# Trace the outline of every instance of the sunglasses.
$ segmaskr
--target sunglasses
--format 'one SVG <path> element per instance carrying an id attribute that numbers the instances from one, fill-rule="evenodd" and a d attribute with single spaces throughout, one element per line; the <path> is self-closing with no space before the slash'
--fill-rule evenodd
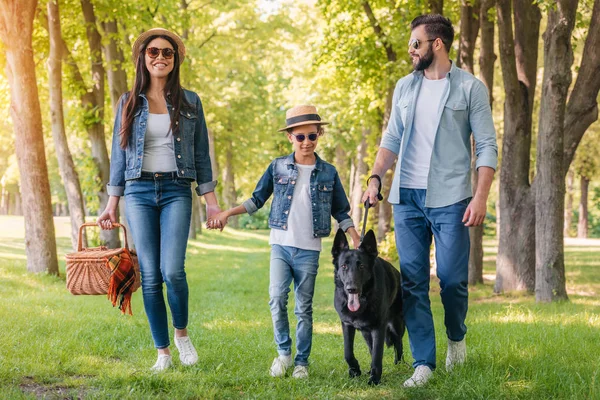
<path id="1" fill-rule="evenodd" d="M 170 59 L 174 58 L 175 50 L 171 48 L 165 48 L 149 47 L 147 48 L 146 49 L 146 54 L 152 59 L 153 59 L 157 58 L 162 52 L 162 56 L 166 59 Z"/>
<path id="2" fill-rule="evenodd" d="M 306 139 L 307 138 L 311 141 L 316 141 L 319 135 L 318 133 L 311 133 L 307 135 L 303 134 L 296 134 L 290 133 L 290 135 L 294 136 L 298 143 L 299 142 L 304 142 Z"/>
<path id="3" fill-rule="evenodd" d="M 413 49 L 417 50 L 419 49 L 421 45 L 421 41 L 418 39 L 411 39 L 408 44 L 409 48 L 413 48 Z M 436 40 L 437 39 L 429 39 L 425 41 L 428 42 L 432 42 Z"/>

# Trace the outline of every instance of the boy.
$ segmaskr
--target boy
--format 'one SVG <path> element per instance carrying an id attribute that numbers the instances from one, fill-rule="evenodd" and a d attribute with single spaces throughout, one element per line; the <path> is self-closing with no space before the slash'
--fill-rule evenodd
<path id="1" fill-rule="evenodd" d="M 274 336 L 279 356 L 275 358 L 269 372 L 272 377 L 283 376 L 292 363 L 287 304 L 290 283 L 294 280 L 294 292 L 296 301 L 295 312 L 297 320 L 295 367 L 292 376 L 298 378 L 308 378 L 308 358 L 310 354 L 312 341 L 312 303 L 321 247 L 321 238 L 329 236 L 331 229 L 331 215 L 338 221 L 340 228 L 349 233 L 356 248 L 359 244 L 360 238 L 349 215 L 350 206 L 335 167 L 323 161 L 315 152 L 319 138 L 324 132 L 323 126 L 329 123 L 321 120 L 314 106 L 305 105 L 292 108 L 286 112 L 286 127 L 278 131 L 286 131 L 294 152 L 290 155 L 277 158 L 271 163 L 259 181 L 252 196 L 241 205 L 222 212 L 206 223 L 209 228 L 223 228 L 229 217 L 247 212 L 252 214 L 262 207 L 270 196 L 274 195 L 269 217 L 271 253 L 270 270 L 269 302 L 274 328 Z"/>

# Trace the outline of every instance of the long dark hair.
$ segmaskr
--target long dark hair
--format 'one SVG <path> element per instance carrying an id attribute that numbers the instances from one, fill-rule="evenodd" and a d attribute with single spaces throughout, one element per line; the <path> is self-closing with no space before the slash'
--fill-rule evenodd
<path id="1" fill-rule="evenodd" d="M 122 121 L 120 131 L 120 147 L 124 149 L 126 148 L 131 132 L 135 110 L 140 105 L 139 95 L 145 92 L 149 86 L 150 82 L 150 75 L 145 63 L 145 51 L 148 44 L 153 40 L 157 38 L 162 38 L 168 41 L 173 47 L 175 51 L 173 62 L 174 67 L 168 76 L 167 82 L 164 89 L 164 96 L 172 106 L 173 110 L 170 116 L 171 120 L 171 131 L 174 135 L 178 134 L 178 127 L 179 115 L 181 108 L 191 108 L 185 97 L 180 82 L 180 62 L 178 48 L 177 44 L 169 37 L 164 35 L 155 35 L 146 39 L 142 45 L 136 63 L 136 73 L 133 87 L 130 92 L 122 111 Z"/>

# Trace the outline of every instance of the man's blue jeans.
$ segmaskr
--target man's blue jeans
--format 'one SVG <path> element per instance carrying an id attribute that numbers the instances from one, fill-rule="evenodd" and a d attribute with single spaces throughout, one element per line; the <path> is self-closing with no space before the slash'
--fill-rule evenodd
<path id="1" fill-rule="evenodd" d="M 188 322 L 188 287 L 184 265 L 191 215 L 192 194 L 190 181 L 169 178 L 165 179 L 142 179 L 126 181 L 125 189 L 126 215 L 135 245 L 140 265 L 144 305 L 155 346 L 158 350 L 170 346 L 167 313 L 163 292 L 163 281 L 166 285 L 168 302 L 171 310 L 173 326 L 178 329 L 186 329 Z"/>
<path id="2" fill-rule="evenodd" d="M 434 370 L 436 366 L 436 348 L 434 327 L 429 298 L 430 276 L 430 248 L 433 236 L 435 243 L 437 275 L 440 280 L 441 297 L 445 312 L 446 336 L 453 341 L 463 340 L 467 329 L 464 322 L 466 317 L 468 305 L 468 265 L 470 244 L 468 228 L 461 222 L 470 199 L 464 200 L 449 206 L 438 208 L 425 208 L 426 189 L 410 189 L 400 188 L 400 204 L 394 204 L 395 235 L 402 277 L 403 299 L 403 308 L 411 349 L 414 359 L 413 367 L 425 364 Z"/>
<path id="3" fill-rule="evenodd" d="M 297 318 L 296 339 L 296 348 L 295 365 L 308 365 L 308 358 L 311 351 L 312 339 L 313 315 L 312 303 L 316 278 L 318 269 L 318 263 L 320 252 L 312 250 L 305 250 L 288 246 L 272 245 L 270 269 L 269 303 L 273 320 L 274 336 L 279 355 L 291 355 L 292 341 L 290 337 L 287 309 L 288 294 L 290 290 L 290 285 L 293 279 L 295 290 L 295 307 L 294 312 Z"/>

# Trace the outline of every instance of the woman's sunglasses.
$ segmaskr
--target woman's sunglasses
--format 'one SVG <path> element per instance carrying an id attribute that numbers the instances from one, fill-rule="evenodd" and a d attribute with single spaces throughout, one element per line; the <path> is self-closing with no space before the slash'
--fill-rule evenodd
<path id="1" fill-rule="evenodd" d="M 409 48 L 413 48 L 413 49 L 417 50 L 419 49 L 421 45 L 421 41 L 418 40 L 420 39 L 411 39 L 408 44 Z M 432 42 L 436 40 L 437 39 L 429 39 L 425 41 L 428 42 Z"/>
<path id="2" fill-rule="evenodd" d="M 146 54 L 152 59 L 153 59 L 157 58 L 162 52 L 162 56 L 166 59 L 170 59 L 174 58 L 175 50 L 171 48 L 165 48 L 149 47 L 147 48 L 146 49 Z"/>
<path id="3" fill-rule="evenodd" d="M 297 141 L 300 142 L 304 142 L 306 139 L 307 138 L 311 141 L 316 141 L 319 135 L 318 133 L 311 133 L 307 135 L 303 134 L 296 134 L 290 133 L 290 135 L 294 136 Z"/>

